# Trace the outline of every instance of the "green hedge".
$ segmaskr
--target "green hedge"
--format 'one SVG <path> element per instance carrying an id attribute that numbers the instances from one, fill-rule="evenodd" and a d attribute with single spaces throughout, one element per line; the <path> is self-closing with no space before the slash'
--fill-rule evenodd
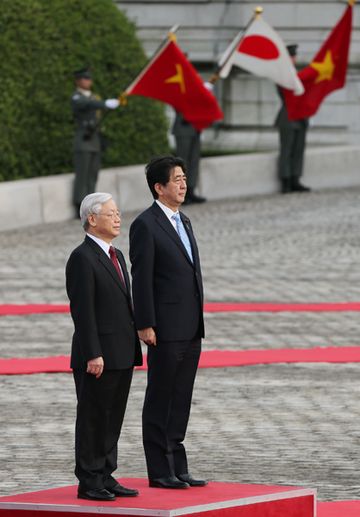
<path id="1" fill-rule="evenodd" d="M 70 100 L 74 87 L 72 71 L 90 64 L 94 78 L 93 90 L 104 98 L 117 97 L 134 79 L 146 61 L 146 57 L 136 37 L 134 27 L 110 0 L 1 0 L 0 17 L 0 75 L 1 81 L 0 114 L 0 181 L 72 171 L 72 138 L 74 130 L 70 105 Z M 104 158 L 104 166 L 122 165 L 146 162 L 153 154 L 168 152 L 167 125 L 163 105 L 153 100 L 130 96 L 128 106 L 109 113 L 104 124 L 110 145 Z"/>

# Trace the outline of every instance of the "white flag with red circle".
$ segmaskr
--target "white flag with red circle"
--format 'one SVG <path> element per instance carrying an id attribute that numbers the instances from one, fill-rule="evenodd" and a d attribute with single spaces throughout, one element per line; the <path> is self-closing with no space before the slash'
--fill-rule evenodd
<path id="1" fill-rule="evenodd" d="M 218 64 L 220 69 L 219 74 L 221 78 L 226 78 L 234 65 L 242 68 L 258 76 L 270 79 L 280 86 L 293 91 L 296 95 L 300 95 L 304 92 L 304 88 L 298 76 L 295 68 L 283 41 L 271 26 L 261 17 L 256 17 L 244 33 L 236 37 L 221 58 Z"/>

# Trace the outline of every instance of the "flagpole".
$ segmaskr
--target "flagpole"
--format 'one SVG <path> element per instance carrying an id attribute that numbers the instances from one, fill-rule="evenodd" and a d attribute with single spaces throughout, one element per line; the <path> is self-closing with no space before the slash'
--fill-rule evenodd
<path id="1" fill-rule="evenodd" d="M 125 106 L 127 103 L 127 99 L 128 93 L 134 86 L 144 75 L 153 63 L 157 58 L 159 54 L 163 51 L 165 47 L 171 43 L 176 41 L 176 33 L 180 25 L 174 24 L 169 30 L 165 38 L 161 42 L 148 63 L 145 66 L 138 75 L 126 89 L 122 92 L 118 98 L 121 105 Z"/>
<path id="2" fill-rule="evenodd" d="M 166 44 L 170 41 L 176 41 L 176 33 L 180 26 L 179 24 L 176 24 L 171 27 L 167 33 L 166 37 L 162 40 L 158 47 L 155 51 L 153 55 L 152 60 L 154 59 Z"/>
<path id="3" fill-rule="evenodd" d="M 222 70 L 228 62 L 231 57 L 236 50 L 243 38 L 246 32 L 251 24 L 254 20 L 259 18 L 263 12 L 263 8 L 261 6 L 257 6 L 254 10 L 254 14 L 249 21 L 243 30 L 239 32 L 226 52 L 227 52 L 224 62 L 219 66 L 217 71 L 212 75 L 208 81 L 209 83 L 214 84 L 217 82 L 220 77 L 220 74 Z M 354 0 L 348 0 L 351 1 L 356 1 Z"/>

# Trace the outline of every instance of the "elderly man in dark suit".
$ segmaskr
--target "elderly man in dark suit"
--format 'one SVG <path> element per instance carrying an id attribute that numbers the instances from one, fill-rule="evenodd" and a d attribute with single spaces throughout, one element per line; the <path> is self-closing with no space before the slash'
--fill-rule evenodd
<path id="1" fill-rule="evenodd" d="M 186 183 L 185 166 L 182 159 L 171 156 L 154 158 L 146 167 L 147 182 L 155 200 L 152 206 L 139 215 L 131 225 L 130 234 L 130 257 L 132 264 L 133 291 L 135 320 L 139 336 L 148 346 L 148 380 L 143 410 L 143 439 L 150 487 L 183 488 L 206 485 L 206 481 L 194 479 L 188 471 L 187 457 L 183 443 L 188 423 L 194 382 L 201 350 L 201 339 L 204 335 L 203 304 L 203 288 L 198 250 L 189 219 L 178 210 L 186 196 Z"/>
<path id="2" fill-rule="evenodd" d="M 78 400 L 75 438 L 76 474 L 79 480 L 78 498 L 105 501 L 114 500 L 116 496 L 136 496 L 138 491 L 121 486 L 111 475 L 117 468 L 117 447 L 127 402 L 134 366 L 142 364 L 141 348 L 134 324 L 129 279 L 124 258 L 121 252 L 112 246 L 112 240 L 120 234 L 120 215 L 115 202 L 109 193 L 94 193 L 85 197 L 80 206 L 81 219 L 86 235 L 84 242 L 72 252 L 66 267 L 66 287 L 70 302 L 71 313 L 75 328 L 72 343 L 71 361 Z"/>

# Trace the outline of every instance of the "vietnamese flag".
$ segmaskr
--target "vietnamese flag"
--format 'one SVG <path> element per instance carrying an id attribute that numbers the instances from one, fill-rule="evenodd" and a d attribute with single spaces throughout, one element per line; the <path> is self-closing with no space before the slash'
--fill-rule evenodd
<path id="1" fill-rule="evenodd" d="M 296 120 L 311 117 L 317 112 L 322 102 L 326 96 L 335 90 L 343 88 L 346 81 L 346 77 L 352 25 L 352 13 L 354 0 L 350 0 L 349 4 L 340 20 L 334 28 L 311 63 L 306 67 L 300 71 L 298 75 L 304 86 L 305 90 L 304 94 L 295 97 L 291 91 L 287 90 L 283 90 L 288 115 L 289 120 Z"/>
<path id="2" fill-rule="evenodd" d="M 206 87 L 201 77 L 174 41 L 169 39 L 160 49 L 141 73 L 125 91 L 125 95 L 139 95 L 156 99 L 173 106 L 176 111 L 180 112 L 187 121 L 200 131 L 211 125 L 214 121 L 222 119 L 223 114 L 214 95 Z"/>

